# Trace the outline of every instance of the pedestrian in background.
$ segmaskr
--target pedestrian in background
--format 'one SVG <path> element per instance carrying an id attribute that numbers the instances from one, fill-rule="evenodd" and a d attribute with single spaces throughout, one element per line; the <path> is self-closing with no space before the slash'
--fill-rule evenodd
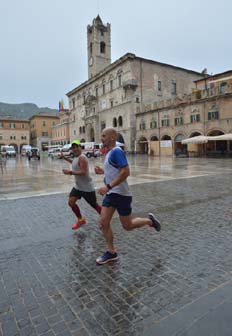
<path id="1" fill-rule="evenodd" d="M 65 157 L 62 153 L 60 157 L 72 164 L 72 170 L 64 169 L 63 170 L 64 175 L 73 175 L 75 179 L 75 185 L 72 189 L 69 195 L 68 204 L 77 217 L 77 221 L 72 227 L 73 230 L 75 230 L 86 223 L 86 219 L 82 216 L 81 211 L 78 205 L 77 206 L 77 201 L 83 197 L 90 206 L 96 210 L 100 215 L 101 211 L 101 206 L 97 203 L 96 194 L 93 182 L 89 172 L 89 166 L 87 157 L 82 153 L 82 149 L 81 144 L 79 140 L 74 140 L 72 143 L 71 149 L 73 153 L 74 158 L 73 159 Z"/>
<path id="2" fill-rule="evenodd" d="M 131 206 L 132 200 L 132 196 L 127 182 L 127 178 L 130 174 L 130 171 L 127 159 L 124 151 L 116 145 L 117 133 L 114 128 L 106 128 L 102 131 L 101 140 L 103 145 L 107 150 L 104 163 L 104 169 L 98 166 L 95 167 L 95 174 L 105 174 L 104 181 L 105 185 L 101 187 L 98 191 L 104 197 L 102 205 L 100 224 L 107 246 L 107 251 L 101 256 L 96 259 L 97 264 L 104 264 L 110 261 L 117 260 L 118 256 L 115 250 L 113 242 L 113 232 L 110 223 L 115 210 L 118 212 L 120 221 L 124 229 L 129 231 L 138 228 L 145 226 L 155 227 L 156 231 L 161 231 L 161 226 L 159 222 L 151 212 L 146 218 L 132 218 L 132 210 Z"/>

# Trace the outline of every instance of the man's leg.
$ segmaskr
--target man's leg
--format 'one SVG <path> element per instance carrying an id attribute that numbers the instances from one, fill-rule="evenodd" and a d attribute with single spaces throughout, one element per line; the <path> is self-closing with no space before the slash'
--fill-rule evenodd
<path id="1" fill-rule="evenodd" d="M 68 205 L 70 206 L 72 210 L 75 214 L 77 218 L 81 218 L 82 217 L 79 206 L 76 203 L 79 198 L 76 196 L 70 196 L 68 201 Z"/>
<path id="2" fill-rule="evenodd" d="M 115 211 L 115 208 L 111 207 L 104 207 L 103 205 L 101 212 L 100 223 L 100 227 L 103 233 L 104 237 L 106 241 L 107 246 L 107 250 L 112 253 L 114 253 L 113 237 L 113 233 L 110 224 L 112 217 Z"/>
<path id="3" fill-rule="evenodd" d="M 101 213 L 101 208 L 102 210 L 101 204 L 100 206 L 97 202 L 96 194 L 94 190 L 93 192 L 82 192 L 82 196 L 90 206 L 94 208 L 100 215 Z"/>
<path id="4" fill-rule="evenodd" d="M 69 197 L 69 201 L 68 203 L 72 210 L 75 214 L 77 218 L 77 222 L 72 226 L 72 230 L 76 230 L 77 229 L 82 225 L 86 224 L 86 219 L 82 217 L 81 212 L 79 207 L 76 203 L 79 198 L 78 196 L 71 196 Z"/>
<path id="5" fill-rule="evenodd" d="M 151 227 L 154 227 L 158 233 L 161 229 L 161 226 L 159 220 L 151 213 L 149 213 L 147 218 L 139 218 L 141 217 L 132 218 L 132 215 L 124 216 L 119 216 L 120 220 L 121 223 L 124 229 L 128 231 L 148 225 Z"/>
<path id="6" fill-rule="evenodd" d="M 117 254 L 114 249 L 113 240 L 113 233 L 110 224 L 115 208 L 111 207 L 102 207 L 100 225 L 107 244 L 107 251 L 101 256 L 96 259 L 97 264 L 101 265 L 111 261 L 116 261 L 118 257 Z"/>
<path id="7" fill-rule="evenodd" d="M 138 228 L 148 225 L 151 225 L 151 220 L 148 218 L 142 218 L 138 217 L 133 219 L 131 214 L 127 216 L 120 216 L 119 215 L 120 221 L 124 229 L 128 231 Z"/>

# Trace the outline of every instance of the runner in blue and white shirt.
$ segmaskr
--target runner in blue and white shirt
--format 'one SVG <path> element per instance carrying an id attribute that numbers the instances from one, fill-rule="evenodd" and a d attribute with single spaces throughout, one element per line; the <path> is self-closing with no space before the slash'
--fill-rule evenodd
<path id="1" fill-rule="evenodd" d="M 108 150 L 105 158 L 104 169 L 98 166 L 95 167 L 96 174 L 105 174 L 104 183 L 106 184 L 97 191 L 104 197 L 102 205 L 100 224 L 101 228 L 107 244 L 107 250 L 103 255 L 96 259 L 97 264 L 104 264 L 110 261 L 117 260 L 118 257 L 113 244 L 113 234 L 110 223 L 115 210 L 118 212 L 120 221 L 124 229 L 128 231 L 148 225 L 153 227 L 158 231 L 160 231 L 161 227 L 159 222 L 151 212 L 146 218 L 132 218 L 132 210 L 131 206 L 132 200 L 132 196 L 127 182 L 127 178 L 130 174 L 130 171 L 127 159 L 125 153 L 121 148 L 116 146 L 117 133 L 114 128 L 107 128 L 102 131 L 101 138 L 103 145 Z"/>

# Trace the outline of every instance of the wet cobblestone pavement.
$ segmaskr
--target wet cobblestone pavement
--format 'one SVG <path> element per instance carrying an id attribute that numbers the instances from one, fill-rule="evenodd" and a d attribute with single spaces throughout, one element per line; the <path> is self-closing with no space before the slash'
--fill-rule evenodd
<path id="1" fill-rule="evenodd" d="M 149 228 L 125 232 L 119 224 L 117 217 L 113 218 L 113 227 L 115 234 L 115 243 L 120 257 L 118 262 L 101 266 L 96 265 L 95 258 L 105 250 L 104 240 L 98 226 L 98 216 L 83 201 L 79 202 L 88 220 L 87 225 L 75 232 L 70 231 L 75 218 L 67 205 L 67 193 L 0 201 L 0 336 L 32 336 L 36 335 L 51 336 L 98 336 L 121 336 L 125 335 L 141 336 L 156 324 L 232 280 L 232 171 L 227 170 L 224 174 L 213 174 L 184 179 L 179 179 L 132 185 L 134 214 L 144 216 L 147 212 L 154 211 L 162 223 L 162 230 L 160 234 Z"/>

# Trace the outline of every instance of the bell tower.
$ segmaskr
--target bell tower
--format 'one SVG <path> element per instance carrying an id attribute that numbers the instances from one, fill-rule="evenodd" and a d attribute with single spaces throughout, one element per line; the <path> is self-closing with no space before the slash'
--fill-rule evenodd
<path id="1" fill-rule="evenodd" d="M 88 77 L 89 79 L 105 68 L 111 64 L 111 25 L 108 23 L 104 25 L 99 15 L 93 20 L 92 25 L 87 25 L 87 40 L 88 46 L 87 44 L 88 52 Z"/>

